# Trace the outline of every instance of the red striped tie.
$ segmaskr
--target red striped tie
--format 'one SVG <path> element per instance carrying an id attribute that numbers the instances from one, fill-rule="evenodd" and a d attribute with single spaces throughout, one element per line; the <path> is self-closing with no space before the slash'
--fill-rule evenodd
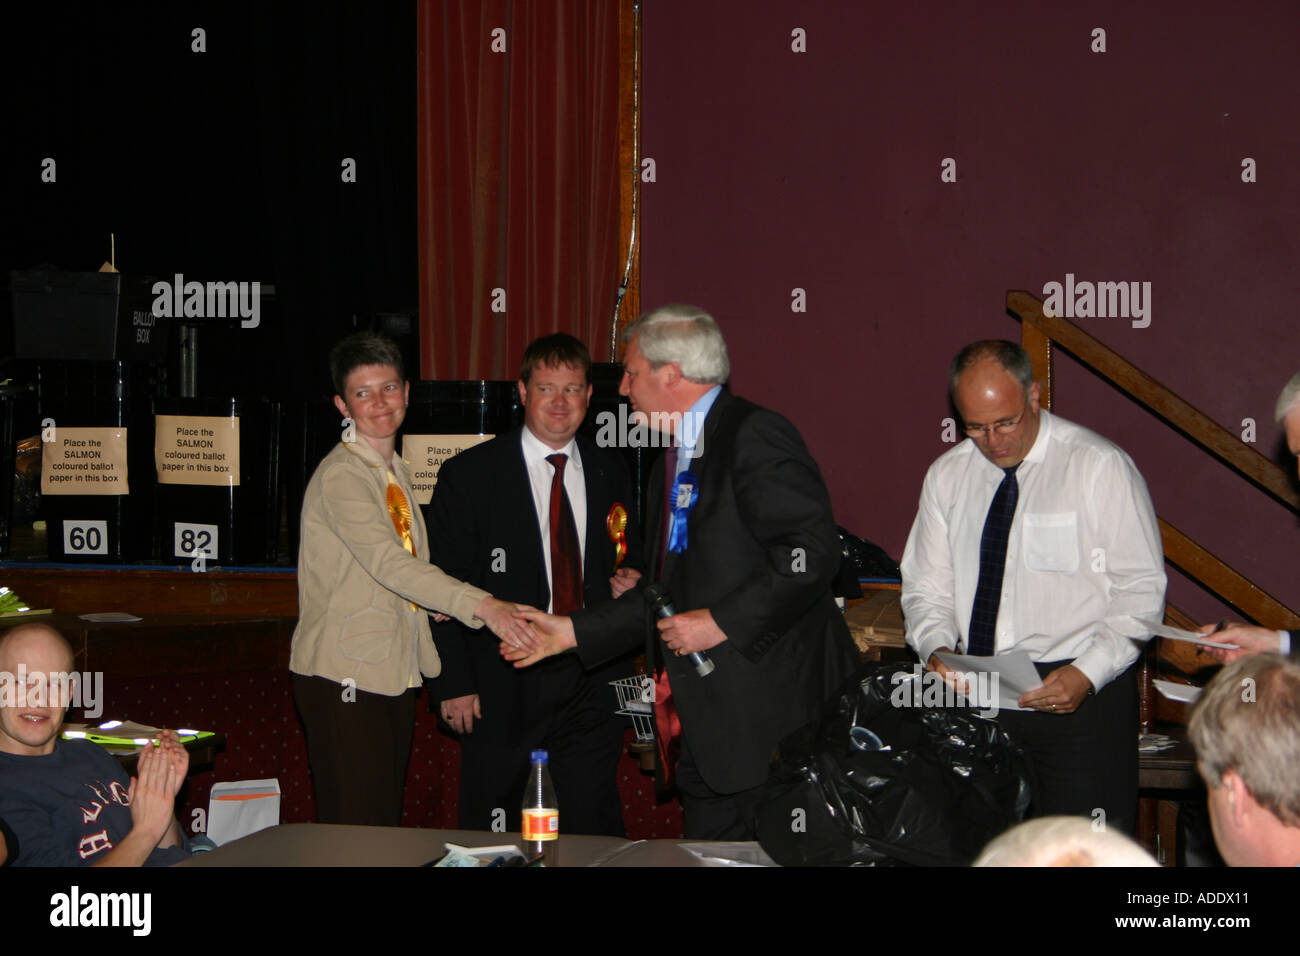
<path id="1" fill-rule="evenodd" d="M 545 459 L 555 468 L 551 489 L 549 515 L 552 582 L 551 591 L 553 614 L 563 616 L 582 608 L 582 573 L 581 552 L 572 510 L 564 485 L 564 470 L 568 456 L 554 453 Z"/>

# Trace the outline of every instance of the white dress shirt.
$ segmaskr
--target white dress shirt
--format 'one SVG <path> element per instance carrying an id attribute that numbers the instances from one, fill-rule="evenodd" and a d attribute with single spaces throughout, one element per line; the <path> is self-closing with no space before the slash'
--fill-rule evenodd
<path id="1" fill-rule="evenodd" d="M 550 530 L 550 498 L 555 468 L 545 459 L 552 454 L 565 454 L 568 458 L 565 468 L 564 485 L 572 510 L 584 568 L 585 559 L 587 509 L 585 483 L 582 463 L 575 437 L 564 449 L 553 449 L 539 439 L 525 426 L 522 430 L 521 445 L 538 521 L 548 587 L 553 581 L 551 565 Z M 552 612 L 553 600 L 548 603 L 547 611 Z"/>
<path id="2" fill-rule="evenodd" d="M 995 635 L 995 654 L 1015 649 L 1027 651 L 1034 661 L 1072 661 L 1099 690 L 1138 658 L 1138 644 L 1151 636 L 1134 618 L 1163 619 L 1166 580 L 1158 525 L 1144 481 L 1129 456 L 1110 441 L 1043 410 L 1034 445 L 1016 472 L 1020 495 L 1010 533 Z M 979 573 L 979 547 L 988 508 L 1005 474 L 966 439 L 936 460 L 925 477 L 917 515 L 902 560 L 902 599 L 907 641 L 923 662 L 943 647 L 965 649 Z"/>

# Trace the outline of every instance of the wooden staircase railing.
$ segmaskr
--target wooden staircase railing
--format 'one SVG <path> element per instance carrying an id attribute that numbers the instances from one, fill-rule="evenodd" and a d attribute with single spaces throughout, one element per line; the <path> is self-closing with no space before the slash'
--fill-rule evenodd
<path id="1" fill-rule="evenodd" d="M 1053 344 L 1058 345 L 1158 417 L 1212 453 L 1287 507 L 1300 514 L 1300 498 L 1283 469 L 1213 420 L 1065 318 L 1044 314 L 1042 301 L 1027 291 L 1011 290 L 1006 299 L 1008 313 L 1022 322 L 1022 345 L 1029 354 L 1040 389 L 1040 405 L 1050 410 L 1053 384 Z M 1252 621 L 1271 627 L 1300 628 L 1300 615 L 1163 519 L 1159 520 L 1166 559 Z"/>

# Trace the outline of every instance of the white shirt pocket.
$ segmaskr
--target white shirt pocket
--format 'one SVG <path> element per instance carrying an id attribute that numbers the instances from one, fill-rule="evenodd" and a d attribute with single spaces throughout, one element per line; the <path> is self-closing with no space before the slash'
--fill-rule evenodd
<path id="1" fill-rule="evenodd" d="M 1022 544 L 1025 567 L 1036 572 L 1056 572 L 1071 573 L 1077 571 L 1080 564 L 1076 512 L 1060 513 L 1025 513 L 1022 528 Z"/>

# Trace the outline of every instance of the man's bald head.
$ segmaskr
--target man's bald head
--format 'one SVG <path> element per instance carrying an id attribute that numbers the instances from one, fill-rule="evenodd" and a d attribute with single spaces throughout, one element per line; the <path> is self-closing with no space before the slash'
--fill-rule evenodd
<path id="1" fill-rule="evenodd" d="M 40 622 L 29 622 L 13 627 L 0 636 L 0 671 L 16 672 L 18 663 L 24 663 L 29 671 L 33 668 L 25 659 L 35 650 L 59 649 L 66 658 L 66 665 L 56 670 L 70 672 L 75 665 L 75 657 L 72 647 L 65 637 L 50 625 Z"/>
<path id="2" fill-rule="evenodd" d="M 1005 340 L 984 340 L 967 345 L 953 360 L 949 369 L 951 396 L 967 435 L 985 458 L 1000 468 L 1018 466 L 1033 449 L 1040 427 L 1039 387 L 1034 381 L 1029 357 L 1020 346 Z"/>
<path id="3" fill-rule="evenodd" d="M 74 665 L 73 651 L 67 640 L 48 624 L 24 623 L 0 636 L 0 752 L 26 756 L 39 756 L 52 753 L 70 700 L 75 679 L 71 674 Z"/>

